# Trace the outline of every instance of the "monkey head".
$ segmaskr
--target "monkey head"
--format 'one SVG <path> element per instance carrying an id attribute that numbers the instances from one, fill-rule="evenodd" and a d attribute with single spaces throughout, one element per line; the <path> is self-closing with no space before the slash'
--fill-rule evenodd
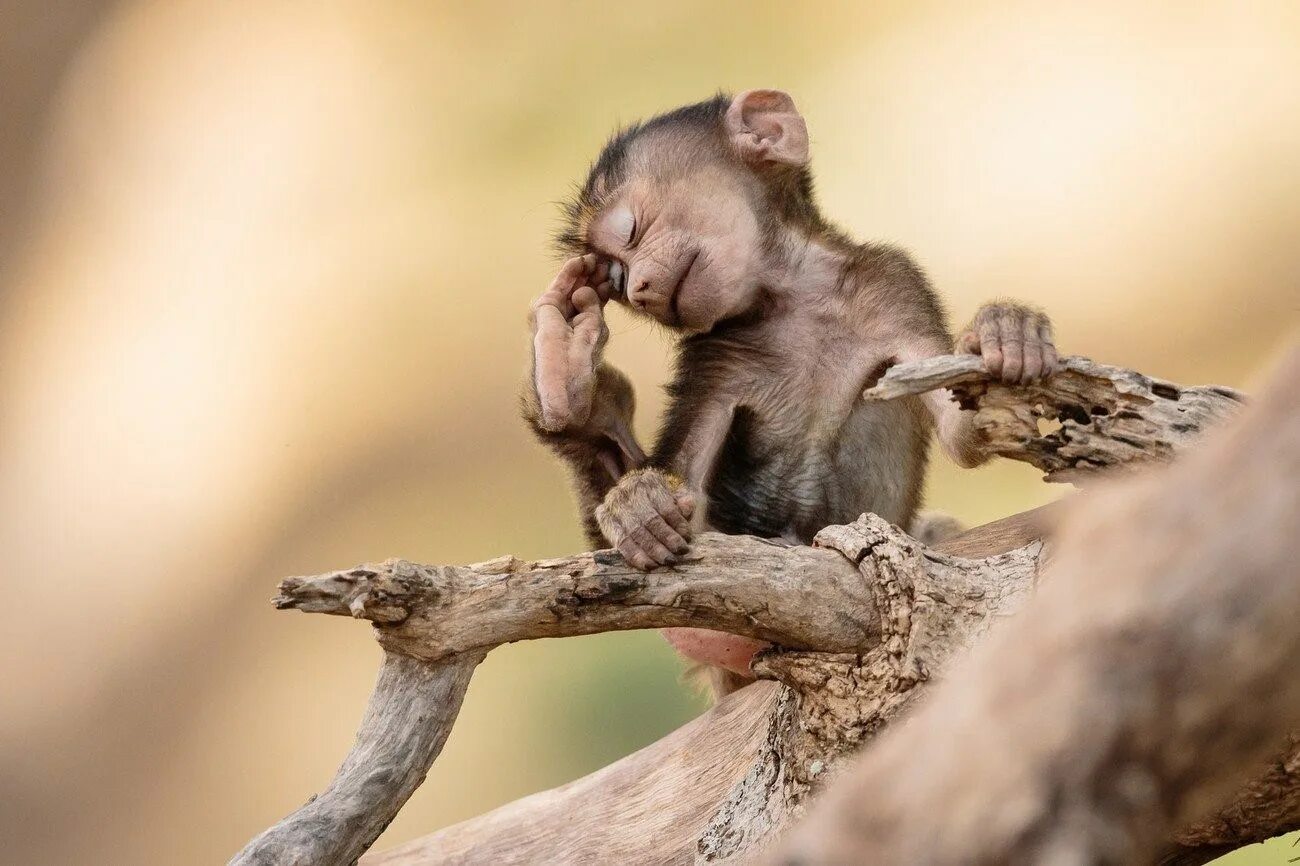
<path id="1" fill-rule="evenodd" d="M 733 98 L 723 95 L 669 112 L 617 132 L 605 146 L 567 208 L 556 246 L 569 255 L 594 252 L 611 263 L 612 298 L 669 326 L 692 332 L 707 332 L 719 321 L 743 315 L 754 308 L 763 296 L 763 281 L 791 230 L 814 232 L 823 225 L 813 199 L 806 126 L 789 95 L 775 90 L 749 90 Z"/>

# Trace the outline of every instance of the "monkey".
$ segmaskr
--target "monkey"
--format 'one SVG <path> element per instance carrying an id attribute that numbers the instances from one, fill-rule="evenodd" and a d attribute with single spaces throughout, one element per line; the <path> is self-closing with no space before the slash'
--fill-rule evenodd
<path id="1" fill-rule="evenodd" d="M 944 390 L 881 404 L 860 397 L 893 364 L 954 352 L 981 355 L 988 373 L 1008 383 L 1029 383 L 1053 374 L 1058 361 L 1049 318 L 1034 308 L 1010 300 L 986 303 L 954 340 L 941 301 L 913 257 L 893 245 L 856 242 L 823 216 L 815 199 L 806 121 L 785 91 L 757 89 L 687 105 L 621 129 L 608 140 L 566 207 L 555 245 L 568 257 L 551 284 L 531 305 L 532 358 L 522 397 L 523 415 L 536 434 L 570 468 L 586 534 L 593 547 L 614 547 L 632 567 L 643 570 L 673 565 L 701 530 L 746 534 L 807 545 L 821 528 L 871 512 L 906 528 L 917 516 L 933 433 L 954 462 L 972 468 L 989 457 L 970 418 Z M 631 429 L 636 403 L 629 380 L 602 357 L 609 335 L 603 309 L 611 300 L 678 335 L 667 406 L 653 450 L 645 453 Z M 663 634 L 683 656 L 709 669 L 717 698 L 753 680 L 749 664 L 763 642 L 706 630 L 677 628 Z"/>

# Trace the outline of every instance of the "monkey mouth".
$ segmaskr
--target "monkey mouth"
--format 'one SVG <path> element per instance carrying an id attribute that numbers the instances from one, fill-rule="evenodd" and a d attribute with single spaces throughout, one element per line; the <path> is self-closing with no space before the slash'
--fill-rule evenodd
<path id="1" fill-rule="evenodd" d="M 698 247 L 691 255 L 689 260 L 681 271 L 681 275 L 668 296 L 668 312 L 670 320 L 669 325 L 680 326 L 682 321 L 679 309 L 679 300 L 682 289 L 691 273 L 700 254 Z"/>

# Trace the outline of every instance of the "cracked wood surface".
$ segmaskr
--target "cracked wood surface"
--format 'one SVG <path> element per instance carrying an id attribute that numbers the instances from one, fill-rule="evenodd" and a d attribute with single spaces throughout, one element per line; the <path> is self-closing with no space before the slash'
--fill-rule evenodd
<path id="1" fill-rule="evenodd" d="M 1041 383 L 1011 386 L 989 377 L 978 355 L 938 356 L 892 367 L 863 397 L 869 400 L 889 400 L 947 387 L 963 408 L 975 410 L 974 423 L 997 455 L 1030 463 L 1045 472 L 1047 481 L 1079 481 L 1104 470 L 1168 461 L 1196 442 L 1204 430 L 1236 414 L 1246 398 L 1239 392 L 1222 386 L 1183 386 L 1075 356 L 1061 359 L 1059 372 Z"/>
<path id="2" fill-rule="evenodd" d="M 879 640 L 872 592 L 851 564 L 833 551 L 775 543 L 751 537 L 702 533 L 676 566 L 643 573 L 627 565 L 618 553 L 605 550 L 531 562 L 508 556 L 469 566 L 428 566 L 397 560 L 317 576 L 285 579 L 274 602 L 280 608 L 351 616 L 375 621 L 379 642 L 388 649 L 431 660 L 526 639 L 582 635 L 608 631 L 685 626 L 716 629 L 793 647 L 848 652 L 867 648 Z"/>
<path id="3" fill-rule="evenodd" d="M 612 862 L 682 864 L 720 861 L 741 856 L 763 846 L 806 791 L 787 788 L 786 757 L 796 745 L 783 742 L 788 727 L 799 723 L 791 716 L 793 692 L 773 682 L 763 681 L 732 694 L 702 716 L 653 744 L 583 779 L 524 799 L 392 849 L 365 856 L 364 866 L 413 866 L 417 864 L 525 864 L 548 862 L 598 865 Z M 1049 506 L 987 524 L 927 549 L 875 518 L 871 536 L 852 535 L 860 545 L 852 559 L 827 549 L 819 552 L 834 558 L 841 580 L 865 582 L 858 559 L 870 570 L 873 560 L 864 556 L 864 546 L 882 548 L 893 539 L 933 558 L 924 562 L 939 570 L 952 564 L 976 574 L 986 561 L 959 557 L 992 557 L 994 562 L 1015 548 L 1032 547 L 1034 558 Z M 828 771 L 831 758 L 814 758 L 808 751 L 806 765 L 820 759 Z M 860 658 L 855 652 L 831 658 Z"/>
<path id="4" fill-rule="evenodd" d="M 1300 571 L 1300 484 L 1300 354 L 1298 349 L 1239 422 L 1167 469 L 1108 485 L 1064 507 L 1042 588 L 1023 610 L 962 659 L 907 724 L 893 728 L 861 756 L 781 844 L 771 863 L 810 864 L 859 862 L 925 864 L 1061 863 L 1124 864 L 1150 862 L 1187 826 L 1236 794 L 1250 769 L 1262 766 L 1300 717 Z M 1223 823 L 1249 818 L 1253 804 L 1240 802 L 1217 812 Z M 1270 805 L 1265 821 L 1295 819 L 1295 802 Z"/>
<path id="5" fill-rule="evenodd" d="M 1060 507 L 1054 505 L 978 528 L 930 549 L 869 515 L 850 527 L 829 528 L 823 539 L 840 552 L 709 534 L 700 537 L 690 558 L 672 569 L 642 574 L 607 550 L 530 563 L 508 556 L 470 566 L 422 566 L 399 560 L 283 582 L 277 606 L 370 619 L 389 658 L 420 666 L 416 681 L 456 667 L 465 677 L 486 650 L 512 640 L 678 625 L 714 628 L 771 641 L 781 646 L 755 662 L 759 673 L 782 681 L 755 683 L 659 742 L 590 776 L 363 860 L 367 864 L 463 863 L 748 862 L 769 846 L 786 823 L 801 816 L 806 795 L 840 774 L 844 758 L 934 684 L 946 662 L 1026 599 L 1042 549 L 1035 541 Z M 1234 412 L 1242 398 L 1227 388 L 1184 388 L 1074 357 L 1048 384 L 1016 390 L 989 381 L 967 358 L 951 357 L 895 366 L 866 398 L 950 386 L 998 453 L 1037 464 L 1054 480 L 1082 477 L 1101 468 L 1168 459 L 1183 450 L 1202 428 Z M 377 688 L 356 746 L 328 791 L 250 844 L 235 863 L 353 863 L 419 783 L 450 729 L 463 692 L 444 683 L 440 697 L 406 701 L 429 710 L 433 729 L 420 739 L 393 714 L 393 688 Z M 1281 791 L 1275 772 L 1243 790 L 1242 798 L 1177 837 L 1177 856 L 1191 857 L 1221 843 L 1228 825 L 1242 842 L 1288 830 L 1286 809 L 1252 809 L 1245 801 Z M 368 790 L 355 755 L 402 756 L 386 766 L 400 781 L 389 791 Z M 1041 418 L 1062 418 L 1059 430 L 1039 428 Z M 392 747 L 405 739 L 415 744 L 409 753 Z M 1245 813 L 1255 825 L 1234 824 Z M 351 829 L 330 830 L 334 819 Z"/>

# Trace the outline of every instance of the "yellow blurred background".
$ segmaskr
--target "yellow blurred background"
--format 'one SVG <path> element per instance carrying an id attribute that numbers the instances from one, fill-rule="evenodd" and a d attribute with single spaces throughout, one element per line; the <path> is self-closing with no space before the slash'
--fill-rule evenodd
<path id="1" fill-rule="evenodd" d="M 916 252 L 960 321 L 992 295 L 1024 297 L 1052 312 L 1062 349 L 1176 380 L 1246 386 L 1300 323 L 1300 3 L 942 3 L 490 3 L 5 0 L 0 9 L 0 598 L 0 861 L 16 863 L 216 864 L 324 785 L 349 745 L 380 659 L 367 627 L 347 620 L 275 612 L 268 603 L 278 579 L 396 555 L 434 563 L 559 554 L 584 548 L 564 476 L 516 419 L 516 392 L 528 349 L 524 313 L 556 268 L 546 245 L 562 197 L 614 125 L 727 89 L 774 85 L 791 91 L 808 118 L 824 209 L 859 238 L 895 240 Z M 480 668 L 444 756 L 378 845 L 385 847 L 585 773 L 662 735 L 701 709 L 657 636 L 637 633 L 503 647 Z M 977 523 L 1059 495 L 1019 464 L 960 471 L 938 459 L 928 505 Z M 661 407 L 667 343 L 661 334 L 614 312 L 610 357 L 637 382 L 647 438 Z M 1290 839 L 1232 856 L 1237 865 L 1286 862 Z"/>

